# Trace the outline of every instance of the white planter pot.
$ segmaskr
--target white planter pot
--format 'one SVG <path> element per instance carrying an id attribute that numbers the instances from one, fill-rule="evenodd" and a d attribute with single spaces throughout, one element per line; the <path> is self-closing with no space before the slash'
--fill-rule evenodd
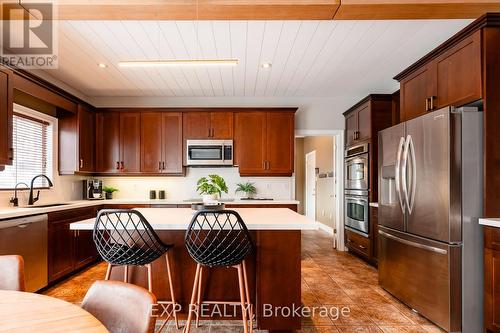
<path id="1" fill-rule="evenodd" d="M 206 194 L 202 195 L 203 202 L 206 203 L 210 203 L 217 202 L 218 198 L 219 198 L 219 194 L 217 193 L 213 194 Z"/>

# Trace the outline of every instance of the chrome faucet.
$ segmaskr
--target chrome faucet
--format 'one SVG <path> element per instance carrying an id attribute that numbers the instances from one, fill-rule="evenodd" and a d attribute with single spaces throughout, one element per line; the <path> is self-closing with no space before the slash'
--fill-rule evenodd
<path id="1" fill-rule="evenodd" d="M 17 194 L 17 189 L 19 185 L 23 185 L 29 188 L 29 187 L 26 183 L 22 182 L 20 182 L 16 184 L 14 188 L 14 197 L 11 198 L 9 202 L 13 204 L 14 207 L 17 207 L 19 202 Z"/>
<path id="2" fill-rule="evenodd" d="M 33 190 L 34 182 L 37 178 L 41 177 L 47 179 L 49 186 L 50 187 L 54 186 L 53 185 L 52 181 L 45 175 L 43 174 L 42 174 L 35 176 L 31 181 L 30 192 L 29 196 L 28 205 L 32 205 L 37 201 L 39 200 L 39 196 L 40 192 L 38 189 L 37 194 L 37 195 L 34 199 L 33 194 Z"/>

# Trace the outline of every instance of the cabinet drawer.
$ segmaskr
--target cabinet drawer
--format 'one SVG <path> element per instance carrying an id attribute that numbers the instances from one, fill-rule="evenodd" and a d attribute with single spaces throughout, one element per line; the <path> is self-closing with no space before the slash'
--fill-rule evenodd
<path id="1" fill-rule="evenodd" d="M 365 237 L 356 233 L 346 229 L 345 231 L 346 233 L 346 244 L 348 248 L 358 253 L 367 256 L 371 255 L 370 254 L 370 241 L 368 237 Z"/>
<path id="2" fill-rule="evenodd" d="M 484 235 L 484 247 L 487 248 L 494 250 L 500 251 L 500 228 L 490 227 L 483 227 Z"/>
<path id="3" fill-rule="evenodd" d="M 96 216 L 97 207 L 85 207 L 83 208 L 71 209 L 58 211 L 49 213 L 48 215 L 49 227 L 51 222 L 55 222 L 66 221 L 64 222 L 73 221 L 79 221 L 85 219 L 91 218 Z"/>

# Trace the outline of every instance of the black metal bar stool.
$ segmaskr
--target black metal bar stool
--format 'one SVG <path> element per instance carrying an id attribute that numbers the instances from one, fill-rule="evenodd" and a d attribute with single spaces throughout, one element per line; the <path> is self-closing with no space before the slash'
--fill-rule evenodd
<path id="1" fill-rule="evenodd" d="M 93 237 L 95 243 L 98 251 L 101 256 L 108 264 L 105 280 L 109 280 L 113 266 L 124 266 L 124 282 L 128 282 L 128 266 L 146 266 L 148 274 L 148 289 L 152 293 L 152 262 L 165 255 L 171 300 L 172 301 L 159 301 L 158 304 L 164 304 L 171 305 L 172 309 L 159 331 L 161 331 L 170 318 L 172 312 L 174 317 L 176 326 L 178 329 L 177 308 L 175 299 L 170 266 L 169 251 L 174 246 L 165 244 L 160 239 L 149 223 L 141 213 L 135 210 L 123 209 L 104 209 L 99 212 L 94 226 Z"/>
<path id="2" fill-rule="evenodd" d="M 241 305 L 244 329 L 244 333 L 253 332 L 253 307 L 250 300 L 245 260 L 252 250 L 254 246 L 247 227 L 238 213 L 231 210 L 222 210 L 218 211 L 206 210 L 195 213 L 185 234 L 185 245 L 191 257 L 196 261 L 197 265 L 190 304 L 188 318 L 183 333 L 189 333 L 193 314 L 196 314 L 196 327 L 199 327 L 200 308 L 202 304 L 216 304 Z M 239 285 L 240 302 L 205 301 L 201 301 L 201 294 L 203 267 L 232 267 L 237 269 Z"/>

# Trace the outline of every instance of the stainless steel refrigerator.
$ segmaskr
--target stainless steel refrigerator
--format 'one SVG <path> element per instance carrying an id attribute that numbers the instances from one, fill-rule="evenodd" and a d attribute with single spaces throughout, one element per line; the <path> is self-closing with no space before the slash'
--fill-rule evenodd
<path id="1" fill-rule="evenodd" d="M 483 331 L 483 241 L 482 230 L 478 223 L 482 210 L 482 113 L 473 107 L 445 108 L 408 121 L 379 132 L 379 236 L 379 284 L 387 291 L 422 315 L 449 332 L 479 333 Z"/>

